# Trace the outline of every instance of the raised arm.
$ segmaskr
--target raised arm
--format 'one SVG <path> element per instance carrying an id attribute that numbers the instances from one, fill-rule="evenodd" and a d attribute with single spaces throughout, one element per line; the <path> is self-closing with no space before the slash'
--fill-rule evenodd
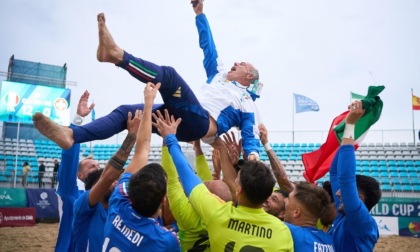
<path id="1" fill-rule="evenodd" d="M 133 157 L 131 161 L 125 170 L 125 172 L 131 173 L 135 173 L 147 164 L 150 150 L 151 137 L 152 131 L 152 109 L 153 103 L 161 83 L 154 84 L 150 82 L 146 84 L 144 91 L 144 102 L 145 100 L 143 115 L 142 119 L 139 126 L 136 140 L 136 144 L 134 153 Z"/>
<path id="2" fill-rule="evenodd" d="M 169 203 L 170 209 L 177 222 L 178 227 L 182 230 L 188 230 L 195 225 L 197 220 L 194 216 L 195 211 L 190 204 L 188 198 L 185 194 L 183 189 L 179 181 L 177 172 L 174 164 L 171 157 L 167 146 L 162 146 L 162 166 L 167 174 L 168 180 L 168 191 L 167 196 Z"/>
<path id="3" fill-rule="evenodd" d="M 197 0 L 195 6 L 193 5 L 193 9 L 196 15 L 196 26 L 198 31 L 200 48 L 202 48 L 204 54 L 204 58 L 203 63 L 208 78 L 207 83 L 210 83 L 214 76 L 219 72 L 217 60 L 218 56 L 215 44 L 212 35 L 208 21 L 203 11 L 203 0 Z"/>
<path id="4" fill-rule="evenodd" d="M 363 203 L 360 199 L 356 183 L 356 163 L 354 145 L 354 136 L 355 124 L 362 116 L 364 112 L 361 101 L 355 101 L 349 107 L 350 111 L 345 120 L 346 124 L 339 153 L 337 166 L 340 191 L 344 206 L 344 210 L 348 216 L 356 212 Z"/>
<path id="5" fill-rule="evenodd" d="M 257 111 L 253 109 L 248 108 L 247 111 L 242 113 L 241 125 L 242 146 L 246 155 L 248 160 L 260 160 L 259 155 L 259 133 L 258 126 L 259 122 L 256 117 L 257 115 Z M 253 110 L 255 112 L 249 112 Z"/>
<path id="6" fill-rule="evenodd" d="M 208 164 L 204 154 L 201 147 L 201 143 L 200 140 L 197 140 L 193 142 L 193 146 L 195 154 L 196 168 L 197 175 L 198 175 L 203 182 L 207 181 L 212 180 L 212 175 Z"/>
<path id="7" fill-rule="evenodd" d="M 212 156 L 212 160 L 214 172 L 213 171 L 212 178 L 214 180 L 220 180 L 221 170 L 221 164 L 219 151 L 217 149 L 213 149 Z"/>
<path id="8" fill-rule="evenodd" d="M 62 196 L 69 195 L 73 193 L 77 192 L 77 173 L 79 162 L 80 143 L 76 143 L 78 144 L 73 144 L 71 148 L 67 150 L 62 150 L 60 166 L 58 173 L 57 179 L 59 183 L 57 190 L 57 193 Z M 90 94 L 86 89 L 78 101 L 76 116 L 75 115 L 70 127 L 75 126 L 81 125 L 83 121 L 83 117 L 87 116 L 95 106 L 94 102 L 88 105 Z"/>
<path id="9" fill-rule="evenodd" d="M 136 141 L 136 137 L 141 119 L 142 115 L 142 110 L 136 110 L 134 117 L 131 112 L 128 112 L 127 129 L 128 133 L 125 139 L 120 148 L 111 158 L 107 163 L 103 172 L 99 180 L 92 188 L 89 194 L 88 198 L 90 206 L 96 205 L 103 197 L 107 192 L 112 184 L 118 179 L 129 156 L 132 148 Z"/>
<path id="10" fill-rule="evenodd" d="M 167 145 L 178 173 L 186 194 L 188 198 L 193 188 L 202 183 L 200 179 L 194 172 L 183 153 L 177 139 L 175 135 L 177 128 L 181 121 L 181 117 L 175 120 L 174 116 L 170 116 L 167 110 L 165 108 L 165 118 L 158 110 L 157 113 L 159 115 L 153 115 L 156 122 L 152 124 L 158 129 L 160 134 L 164 139 L 166 145 Z"/>
<path id="11" fill-rule="evenodd" d="M 287 193 L 290 193 L 294 188 L 293 184 L 289 181 L 284 168 L 281 162 L 278 158 L 276 154 L 273 149 L 272 149 L 268 140 L 268 132 L 264 125 L 265 124 L 260 124 L 259 127 L 261 143 L 262 143 L 266 151 L 269 158 L 269 159 L 273 173 L 281 189 Z"/>
<path id="12" fill-rule="evenodd" d="M 220 137 L 217 137 L 213 143 L 212 144 L 213 148 L 217 149 L 219 151 L 221 163 L 222 172 L 223 176 L 223 180 L 228 186 L 233 198 L 233 201 L 236 201 L 236 186 L 235 182 L 236 176 L 237 175 L 229 157 L 228 151 L 226 147 L 226 144 L 222 141 Z"/>
<path id="13" fill-rule="evenodd" d="M 226 144 L 226 145 L 229 155 L 231 162 L 234 167 L 237 166 L 240 158 L 241 151 L 243 150 L 242 147 L 242 139 L 240 139 L 237 143 L 235 133 L 232 130 L 230 135 L 229 133 L 223 134 L 223 139 Z"/>

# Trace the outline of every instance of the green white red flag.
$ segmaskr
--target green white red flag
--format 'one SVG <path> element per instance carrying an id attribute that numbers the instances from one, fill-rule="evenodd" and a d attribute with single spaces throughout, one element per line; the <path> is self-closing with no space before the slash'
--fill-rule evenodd
<path id="1" fill-rule="evenodd" d="M 303 175 L 308 182 L 315 183 L 315 181 L 321 178 L 329 171 L 331 163 L 340 145 L 345 126 L 345 119 L 349 111 L 347 110 L 335 118 L 332 123 L 325 143 L 321 145 L 319 149 L 309 153 L 302 154 L 302 160 L 305 167 L 305 171 Z M 368 93 L 361 101 L 365 110 L 364 114 L 355 125 L 355 150 L 360 146 L 370 127 L 379 120 L 383 105 L 382 101 L 378 95 L 385 87 L 383 86 L 369 86 Z"/>

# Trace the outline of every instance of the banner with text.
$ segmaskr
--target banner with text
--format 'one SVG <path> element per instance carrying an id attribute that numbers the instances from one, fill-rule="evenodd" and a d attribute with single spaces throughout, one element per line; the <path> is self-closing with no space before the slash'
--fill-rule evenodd
<path id="1" fill-rule="evenodd" d="M 54 189 L 27 189 L 28 206 L 36 208 L 36 218 L 39 219 L 43 218 L 52 219 L 59 218 L 58 207 L 58 199 Z"/>
<path id="2" fill-rule="evenodd" d="M 397 220 L 397 226 L 399 236 L 409 236 L 413 237 L 420 238 L 420 200 L 415 198 L 382 198 L 378 204 L 373 208 L 372 207 L 371 213 L 374 217 L 378 225 L 379 230 L 381 235 L 387 235 L 395 233 L 395 220 Z"/>
<path id="3" fill-rule="evenodd" d="M 17 226 L 31 226 L 35 225 L 35 216 L 36 212 L 35 208 L 0 208 L 0 227 L 4 227 L 8 226 L 10 227 Z"/>

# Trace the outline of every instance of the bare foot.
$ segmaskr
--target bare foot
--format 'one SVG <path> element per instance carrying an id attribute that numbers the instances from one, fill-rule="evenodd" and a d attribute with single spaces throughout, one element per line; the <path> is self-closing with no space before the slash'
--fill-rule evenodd
<path id="1" fill-rule="evenodd" d="M 123 55 L 124 53 L 122 49 L 117 46 L 113 39 L 111 34 L 107 28 L 105 22 L 105 18 L 104 13 L 99 13 L 97 16 L 99 35 L 99 44 L 97 50 L 97 58 L 99 62 L 108 62 L 116 64 L 121 62 L 123 59 Z"/>
<path id="2" fill-rule="evenodd" d="M 64 149 L 68 149 L 72 146 L 74 142 L 73 135 L 73 131 L 69 128 L 58 124 L 52 121 L 51 119 L 39 112 L 37 112 L 33 115 L 32 119 L 34 123 L 35 128 L 42 134 L 54 142 L 59 146 Z"/>

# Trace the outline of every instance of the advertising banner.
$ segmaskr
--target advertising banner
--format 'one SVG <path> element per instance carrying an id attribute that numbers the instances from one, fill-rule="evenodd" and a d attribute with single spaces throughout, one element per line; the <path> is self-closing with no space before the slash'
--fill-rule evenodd
<path id="1" fill-rule="evenodd" d="M 398 218 L 399 226 L 399 235 L 402 236 L 409 236 L 413 237 L 420 238 L 420 217 L 400 217 Z"/>
<path id="2" fill-rule="evenodd" d="M 26 207 L 27 205 L 27 201 L 25 189 L 21 188 L 0 188 L 0 207 Z"/>
<path id="3" fill-rule="evenodd" d="M 379 230 L 381 235 L 386 235 L 395 234 L 402 236 L 408 236 L 420 238 L 420 200 L 417 198 L 382 198 L 378 204 L 373 208 L 370 213 L 372 214 L 378 225 Z M 395 225 L 395 220 L 397 220 L 397 228 Z"/>
<path id="4" fill-rule="evenodd" d="M 28 206 L 36 208 L 36 218 L 41 219 L 45 218 L 48 219 L 52 219 L 59 218 L 58 207 L 58 199 L 54 189 L 27 189 Z"/>
<path id="5" fill-rule="evenodd" d="M 10 227 L 19 226 L 31 226 L 35 225 L 35 218 L 36 212 L 35 208 L 0 208 L 0 227 L 4 227 L 8 226 Z"/>
<path id="6" fill-rule="evenodd" d="M 399 235 L 399 232 L 398 217 L 393 217 L 377 216 L 373 216 L 378 226 L 379 232 L 381 236 L 394 235 Z"/>
<path id="7" fill-rule="evenodd" d="M 375 216 L 388 216 L 409 217 L 420 217 L 420 200 L 413 198 L 384 198 L 371 210 L 371 214 Z"/>

